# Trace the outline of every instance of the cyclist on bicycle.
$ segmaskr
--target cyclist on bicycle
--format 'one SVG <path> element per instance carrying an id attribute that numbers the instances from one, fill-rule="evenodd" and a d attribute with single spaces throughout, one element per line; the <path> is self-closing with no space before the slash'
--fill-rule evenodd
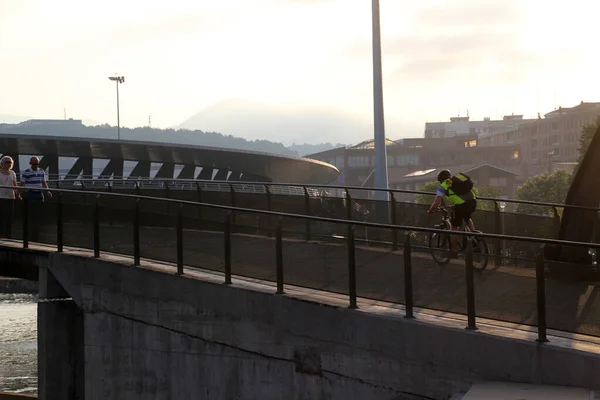
<path id="1" fill-rule="evenodd" d="M 435 199 L 428 211 L 429 214 L 435 212 L 445 198 L 454 206 L 451 220 L 452 230 L 460 230 L 464 220 L 467 224 L 468 228 L 473 232 L 475 228 L 471 216 L 475 210 L 477 205 L 476 197 L 473 192 L 472 187 L 472 182 L 469 177 L 463 174 L 458 174 L 454 178 L 449 170 L 441 170 L 437 177 L 440 184 L 437 190 Z M 457 238 L 453 234 L 451 238 L 452 246 L 452 250 L 457 249 Z"/>

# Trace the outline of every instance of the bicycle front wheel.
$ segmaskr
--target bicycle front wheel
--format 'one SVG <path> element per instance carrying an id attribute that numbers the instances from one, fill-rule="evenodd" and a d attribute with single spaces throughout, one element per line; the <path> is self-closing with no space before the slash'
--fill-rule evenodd
<path id="1" fill-rule="evenodd" d="M 429 247 L 432 257 L 437 263 L 442 264 L 446 264 L 450 261 L 451 255 L 450 251 L 451 249 L 451 242 L 450 235 L 446 233 L 441 233 L 433 232 L 429 234 Z M 439 225 L 434 227 L 438 229 L 446 228 L 443 226 L 439 226 Z"/>

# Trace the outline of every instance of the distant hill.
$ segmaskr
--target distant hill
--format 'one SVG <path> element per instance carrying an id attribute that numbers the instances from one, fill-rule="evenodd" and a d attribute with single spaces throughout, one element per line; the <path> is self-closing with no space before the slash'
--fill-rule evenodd
<path id="1" fill-rule="evenodd" d="M 177 129 L 159 129 L 147 127 L 133 128 L 121 128 L 121 138 L 125 140 L 135 140 L 179 144 L 184 144 L 225 148 L 262 152 L 288 156 L 302 156 L 334 147 L 330 144 L 316 145 L 295 145 L 290 148 L 285 147 L 282 143 L 273 142 L 266 140 L 248 140 L 230 135 L 226 135 L 216 132 L 204 132 L 200 130 Z M 108 124 L 92 126 L 70 124 L 66 125 L 42 125 L 20 126 L 16 124 L 6 124 L 0 123 L 0 133 L 9 133 L 39 135 L 110 139 L 117 139 L 117 128 Z"/>
<path id="2" fill-rule="evenodd" d="M 250 139 L 269 138 L 285 144 L 291 148 L 293 143 L 322 143 L 327 141 L 331 143 L 348 142 L 359 142 L 372 135 L 372 124 L 369 119 L 365 120 L 353 114 L 334 107 L 287 108 L 240 99 L 229 99 L 214 104 L 202 110 L 181 123 L 177 128 L 192 129 L 231 133 Z"/>
<path id="3" fill-rule="evenodd" d="M 255 151 L 290 156 L 297 156 L 298 154 L 291 150 L 286 148 L 283 144 L 271 142 L 267 140 L 248 140 L 214 132 L 204 132 L 199 130 L 171 129 L 159 129 L 147 127 L 133 128 L 121 128 L 121 139 L 158 142 L 175 144 L 207 146 Z M 66 127 L 59 125 L 37 125 L 29 126 L 7 125 L 0 125 L 0 133 L 14 133 L 38 135 L 78 137 L 88 138 L 117 139 L 117 128 L 107 124 L 95 126 L 87 126 L 83 125 Z"/>

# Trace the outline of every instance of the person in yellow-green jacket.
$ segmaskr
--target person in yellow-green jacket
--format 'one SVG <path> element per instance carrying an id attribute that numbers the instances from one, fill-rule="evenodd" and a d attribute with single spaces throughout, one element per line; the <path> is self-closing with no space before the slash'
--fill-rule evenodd
<path id="1" fill-rule="evenodd" d="M 428 213 L 435 212 L 441 204 L 445 197 L 450 204 L 454 205 L 453 213 L 451 217 L 452 230 L 459 230 L 462 226 L 464 220 L 470 230 L 474 232 L 475 228 L 471 216 L 476 209 L 477 203 L 476 197 L 472 190 L 473 186 L 473 182 L 467 175 L 460 173 L 453 177 L 450 171 L 447 169 L 440 171 L 437 178 L 440 183 L 436 193 L 436 197 L 429 209 Z M 457 237 L 452 234 L 452 251 L 457 249 L 456 243 Z"/>

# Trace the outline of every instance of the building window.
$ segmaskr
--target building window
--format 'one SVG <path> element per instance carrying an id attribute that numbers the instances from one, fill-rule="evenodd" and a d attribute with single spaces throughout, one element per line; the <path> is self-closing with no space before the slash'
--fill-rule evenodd
<path id="1" fill-rule="evenodd" d="M 370 157 L 368 156 L 350 156 L 348 160 L 348 165 L 351 167 L 364 167 L 369 166 L 369 161 Z"/>
<path id="2" fill-rule="evenodd" d="M 405 155 L 401 155 L 397 156 L 396 163 L 397 166 L 416 165 L 420 164 L 419 163 L 419 155 L 415 154 L 409 154 Z"/>

